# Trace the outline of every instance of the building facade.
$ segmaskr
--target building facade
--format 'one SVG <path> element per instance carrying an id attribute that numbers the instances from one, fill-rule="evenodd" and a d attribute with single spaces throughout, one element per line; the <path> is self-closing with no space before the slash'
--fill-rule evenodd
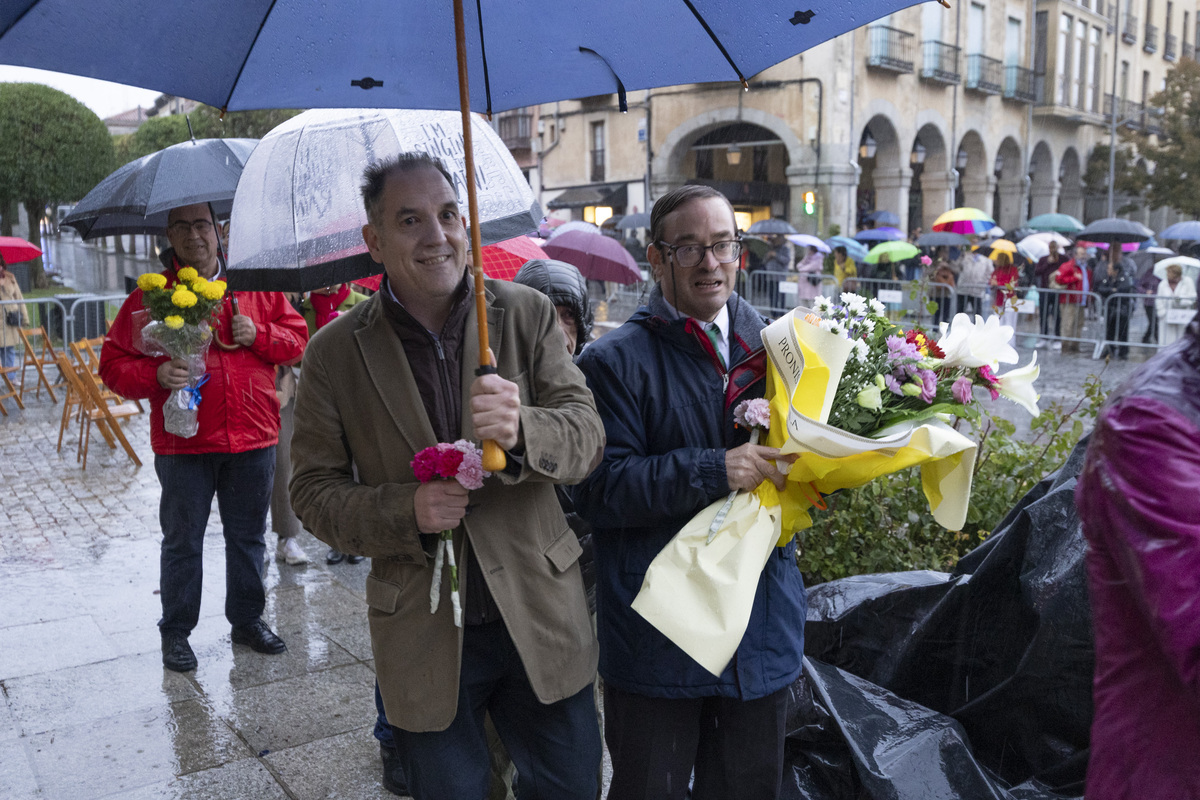
<path id="1" fill-rule="evenodd" d="M 827 235 L 834 224 L 843 232 L 857 230 L 871 209 L 896 212 L 904 229 L 927 228 L 940 213 L 961 204 L 981 208 L 1010 230 L 1036 214 L 1058 211 L 1089 220 L 1105 215 L 1104 191 L 1083 181 L 1096 145 L 1108 145 L 1114 109 L 1119 125 L 1155 130 L 1158 118 L 1148 104 L 1176 60 L 1193 57 L 1200 32 L 1197 0 L 1032 0 L 961 0 L 948 9 L 932 1 L 900 11 L 814 48 L 752 78 L 747 92 L 737 83 L 682 86 L 628 93 L 628 112 L 619 112 L 615 95 L 604 95 L 513 112 L 526 121 L 507 125 L 530 136 L 528 148 L 515 150 L 545 208 L 556 217 L 602 222 L 606 217 L 648 210 L 655 198 L 688 181 L 710 184 L 731 198 L 743 227 L 768 216 L 786 217 L 801 231 Z M 1157 230 L 1175 219 L 1170 209 L 1140 209 L 1132 215 Z"/>

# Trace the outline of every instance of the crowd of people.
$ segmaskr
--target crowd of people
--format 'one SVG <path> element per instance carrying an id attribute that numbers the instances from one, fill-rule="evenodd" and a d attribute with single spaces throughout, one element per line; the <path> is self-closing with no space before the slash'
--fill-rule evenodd
<path id="1" fill-rule="evenodd" d="M 100 376 L 115 393 L 151 401 L 151 440 L 161 489 L 160 629 L 164 668 L 185 673 L 198 667 L 188 638 L 200 614 L 204 536 L 214 496 L 220 511 L 226 566 L 225 612 L 233 644 L 275 656 L 288 647 L 264 620 L 268 513 L 278 561 L 298 569 L 309 560 L 298 539 L 305 529 L 328 546 L 327 564 L 372 560 L 364 592 L 376 673 L 376 720 L 385 789 L 417 798 L 599 798 L 603 739 L 612 760 L 609 798 L 774 799 L 781 794 L 789 689 L 802 672 L 806 599 L 794 542 L 774 550 L 760 576 L 747 632 L 722 674 L 708 672 L 632 609 L 651 561 L 698 511 L 734 490 L 784 484 L 787 456 L 753 441 L 733 420 L 734 404 L 766 392 L 761 332 L 769 321 L 735 291 L 744 249 L 730 201 L 713 188 L 689 185 L 665 194 L 653 207 L 646 255 L 654 282 L 646 303 L 623 325 L 592 343 L 587 281 L 572 265 L 550 260 L 528 261 L 512 282 L 487 282 L 488 352 L 481 355 L 465 225 L 452 179 L 440 160 L 408 152 L 371 165 L 362 177 L 365 245 L 384 276 L 366 286 L 339 284 L 294 297 L 275 292 L 234 292 L 211 322 L 219 345 L 208 349 L 196 436 L 181 437 L 164 429 L 163 405 L 196 378 L 183 359 L 147 354 L 139 341 L 141 289 L 129 295 L 101 350 Z M 982 287 L 959 295 L 958 310 L 1012 310 L 1011 295 L 1023 281 L 1061 293 L 1038 318 L 1045 335 L 1078 338 L 1084 292 L 1130 292 L 1135 282 L 1119 251 L 1099 266 L 1080 247 L 1070 259 L 1056 249 L 1023 273 L 1008 256 L 938 250 L 924 268 L 937 284 Z M 221 233 L 207 205 L 172 209 L 161 273 L 171 285 L 187 267 L 211 282 L 226 279 Z M 414 460 L 431 445 L 494 441 L 505 464 L 472 491 L 456 480 L 423 480 Z M 865 275 L 843 248 L 799 253 L 777 238 L 768 259 L 797 273 L 800 300 L 816 296 L 827 271 L 846 290 Z M 1156 298 L 1195 297 L 1185 278 L 1169 270 Z M 436 568 L 447 540 L 456 570 Z M 1159 336 L 1180 335 L 1163 319 Z"/>

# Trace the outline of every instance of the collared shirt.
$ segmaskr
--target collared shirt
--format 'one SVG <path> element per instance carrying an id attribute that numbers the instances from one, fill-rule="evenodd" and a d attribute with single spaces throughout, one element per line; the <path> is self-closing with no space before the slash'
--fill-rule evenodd
<path id="1" fill-rule="evenodd" d="M 711 323 L 692 317 L 700 328 L 706 330 L 715 326 L 719 336 L 718 343 L 721 357 L 724 364 L 728 367 L 730 356 L 730 341 L 729 336 L 730 320 L 727 306 L 722 306 L 717 316 Z M 681 319 L 686 317 L 663 296 L 663 302 L 672 313 L 675 319 Z"/>

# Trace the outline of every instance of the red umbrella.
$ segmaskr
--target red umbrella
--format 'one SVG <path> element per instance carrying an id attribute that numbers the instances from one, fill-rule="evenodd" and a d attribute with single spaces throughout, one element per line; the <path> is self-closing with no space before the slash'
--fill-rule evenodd
<path id="1" fill-rule="evenodd" d="M 493 279 L 512 281 L 518 270 L 529 260 L 551 258 L 548 254 L 527 236 L 521 236 L 482 247 L 482 255 L 483 269 L 487 276 Z"/>
<path id="2" fill-rule="evenodd" d="M 635 260 L 620 242 L 602 234 L 583 231 L 571 231 L 559 235 L 545 244 L 543 249 L 550 257 L 576 266 L 585 277 L 592 280 L 609 281 L 625 284 L 635 283 L 642 280 L 641 272 Z"/>
<path id="3" fill-rule="evenodd" d="M 33 260 L 42 255 L 42 251 L 36 246 L 20 237 L 8 236 L 0 236 L 0 255 L 7 264 L 15 264 Z"/>

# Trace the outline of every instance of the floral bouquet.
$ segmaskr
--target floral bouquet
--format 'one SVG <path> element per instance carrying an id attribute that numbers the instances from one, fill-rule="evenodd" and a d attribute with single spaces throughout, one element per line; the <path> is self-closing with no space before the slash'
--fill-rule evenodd
<path id="1" fill-rule="evenodd" d="M 490 474 L 482 469 L 482 451 L 471 442 L 461 439 L 451 444 L 442 443 L 420 450 L 410 462 L 416 477 L 421 484 L 440 479 L 456 479 L 465 489 L 472 490 L 482 488 L 484 479 Z M 434 572 L 430 590 L 431 615 L 439 609 L 444 564 L 449 564 L 450 588 L 454 622 L 456 627 L 462 627 L 462 612 L 459 590 L 458 571 L 454 553 L 451 529 L 441 532 L 435 557 Z"/>
<path id="2" fill-rule="evenodd" d="M 955 531 L 965 523 L 977 444 L 951 426 L 955 418 L 976 418 L 975 389 L 979 386 L 994 399 L 1003 395 L 1037 415 L 1036 358 L 1028 366 L 997 376 L 999 363 L 1015 363 L 1018 357 L 1010 342 L 1014 331 L 997 320 L 959 314 L 934 337 L 919 329 L 904 330 L 887 318 L 884 304 L 845 292 L 837 302 L 818 296 L 811 310 L 796 309 L 766 328 L 762 335 L 768 357 L 767 382 L 770 422 L 765 444 L 795 457 L 795 463 L 778 465 L 788 476 L 784 491 L 765 481 L 753 491 L 718 500 L 697 514 L 652 562 L 633 608 L 713 674 L 720 675 L 731 660 L 748 623 L 758 577 L 774 547 L 788 545 L 797 531 L 811 525 L 810 507 L 824 508 L 820 495 L 865 484 L 882 475 L 920 465 L 923 488 L 936 521 Z"/>
<path id="3" fill-rule="evenodd" d="M 225 281 L 210 281 L 200 276 L 194 268 L 184 267 L 177 272 L 177 283 L 169 285 L 166 276 L 156 273 L 143 274 L 138 280 L 148 320 L 141 330 L 140 349 L 149 355 L 162 355 L 186 360 L 189 373 L 188 385 L 171 392 L 163 408 L 165 431 L 184 438 L 194 436 L 198 430 L 198 407 L 201 400 L 199 389 L 207 380 L 205 358 L 212 336 L 208 320 L 221 305 L 226 289 Z"/>

